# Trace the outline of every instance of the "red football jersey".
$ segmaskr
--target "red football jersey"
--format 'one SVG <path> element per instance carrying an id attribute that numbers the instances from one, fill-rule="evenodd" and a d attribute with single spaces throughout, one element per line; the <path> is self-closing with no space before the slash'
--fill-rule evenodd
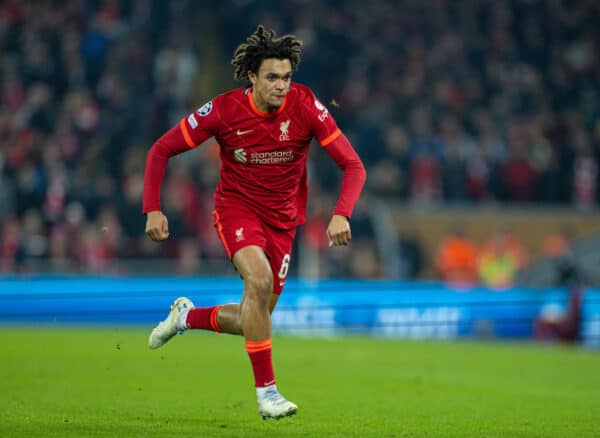
<path id="1" fill-rule="evenodd" d="M 278 111 L 271 113 L 263 113 L 255 106 L 250 87 L 238 88 L 217 96 L 180 121 L 180 128 L 188 147 L 194 148 L 213 135 L 220 146 L 221 166 L 220 179 L 215 192 L 215 208 L 243 203 L 251 208 L 269 225 L 279 228 L 288 229 L 304 222 L 307 196 L 306 166 L 309 144 L 314 137 L 325 147 L 337 138 L 341 133 L 329 111 L 315 96 L 311 89 L 298 83 L 292 83 L 290 89 Z"/>

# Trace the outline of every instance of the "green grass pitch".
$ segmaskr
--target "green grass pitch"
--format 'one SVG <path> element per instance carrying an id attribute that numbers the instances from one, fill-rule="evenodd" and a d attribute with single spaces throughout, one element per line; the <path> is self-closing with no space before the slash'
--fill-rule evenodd
<path id="1" fill-rule="evenodd" d="M 600 354 L 579 349 L 518 344 L 384 340 L 368 338 L 313 339 L 276 336 L 273 341 L 276 377 L 282 393 L 299 405 L 298 415 L 278 421 L 264 421 L 258 416 L 250 366 L 240 337 L 194 332 L 176 338 L 159 350 L 149 351 L 146 346 L 149 329 L 129 328 L 0 328 L 0 437 L 150 437 L 154 436 L 235 437 L 413 437 L 474 436 L 497 437 L 600 436 Z"/>

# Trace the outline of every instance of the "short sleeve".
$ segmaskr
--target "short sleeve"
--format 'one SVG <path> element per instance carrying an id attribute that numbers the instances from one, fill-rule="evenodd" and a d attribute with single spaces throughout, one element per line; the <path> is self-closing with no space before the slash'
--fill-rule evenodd
<path id="1" fill-rule="evenodd" d="M 217 108 L 221 101 L 218 96 L 203 105 L 196 110 L 185 117 L 180 122 L 180 127 L 184 138 L 187 145 L 192 148 L 200 144 L 217 133 L 220 123 L 220 119 Z"/>
<path id="2" fill-rule="evenodd" d="M 304 113 L 311 130 L 314 136 L 321 145 L 321 146 L 325 147 L 337 138 L 341 133 L 333 117 L 323 103 L 321 103 L 310 89 L 308 89 L 303 93 L 302 102 L 304 109 Z"/>

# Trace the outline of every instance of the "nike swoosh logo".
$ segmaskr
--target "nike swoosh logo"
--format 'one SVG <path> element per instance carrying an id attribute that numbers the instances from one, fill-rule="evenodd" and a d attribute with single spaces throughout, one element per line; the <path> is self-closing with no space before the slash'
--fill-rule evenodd
<path id="1" fill-rule="evenodd" d="M 237 131 L 237 135 L 240 136 L 248 133 L 253 132 L 253 129 L 243 131 L 239 129 Z"/>

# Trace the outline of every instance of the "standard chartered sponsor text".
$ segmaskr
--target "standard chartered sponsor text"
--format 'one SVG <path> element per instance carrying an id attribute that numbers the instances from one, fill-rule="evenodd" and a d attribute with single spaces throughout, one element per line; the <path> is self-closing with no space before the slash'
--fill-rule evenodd
<path id="1" fill-rule="evenodd" d="M 274 164 L 292 161 L 294 158 L 293 151 L 289 150 L 287 151 L 280 151 L 258 152 L 254 152 L 250 154 L 250 164 Z"/>

